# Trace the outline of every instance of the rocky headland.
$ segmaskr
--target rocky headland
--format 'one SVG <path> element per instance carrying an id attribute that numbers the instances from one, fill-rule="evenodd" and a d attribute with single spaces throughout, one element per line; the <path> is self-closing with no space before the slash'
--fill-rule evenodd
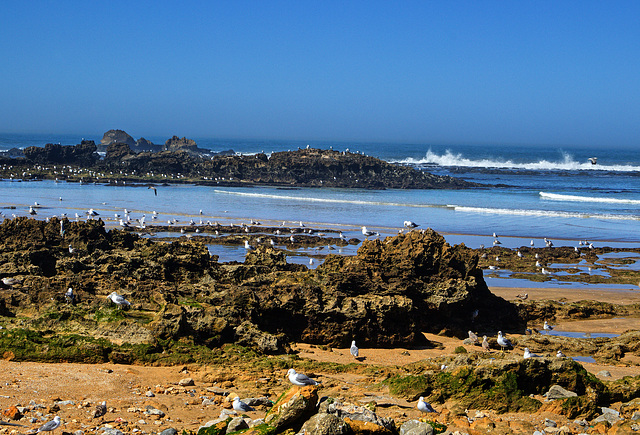
<path id="1" fill-rule="evenodd" d="M 194 140 L 174 136 L 162 146 L 155 145 L 143 139 L 136 141 L 122 130 L 112 130 L 104 135 L 101 146 L 105 151 L 104 159 L 98 153 L 99 147 L 92 141 L 86 141 L 74 146 L 47 144 L 43 147 L 29 147 L 24 150 L 24 158 L 4 156 L 0 158 L 0 177 L 7 179 L 22 179 L 26 180 L 55 179 L 76 182 L 129 183 L 195 183 L 211 185 L 240 186 L 262 185 L 296 187 L 326 187 L 380 189 L 390 188 L 405 189 L 454 189 L 482 187 L 478 184 L 447 176 L 438 176 L 406 166 L 389 163 L 373 157 L 357 153 L 315 149 L 299 149 L 295 151 L 275 152 L 271 154 L 237 155 L 231 150 L 218 153 L 199 148 Z"/>
<path id="2" fill-rule="evenodd" d="M 130 393 L 147 400 L 137 404 L 122 399 L 109 409 L 109 421 L 89 421 L 81 415 L 99 399 L 87 400 L 87 391 L 73 398 L 80 406 L 69 406 L 59 396 L 49 402 L 41 397 L 26 407 L 28 389 L 16 394 L 10 381 L 0 391 L 22 396 L 25 403 L 11 403 L 0 395 L 3 408 L 13 404 L 20 413 L 14 421 L 25 424 L 36 415 L 62 414 L 71 430 L 149 431 L 149 419 L 163 428 L 185 429 L 188 433 L 230 434 L 244 427 L 249 433 L 318 433 L 326 434 L 415 433 L 532 433 L 535 429 L 550 433 L 629 433 L 640 418 L 640 376 L 608 379 L 588 372 L 571 358 L 555 356 L 558 350 L 577 355 L 587 355 L 604 364 L 637 366 L 640 356 L 640 333 L 632 330 L 612 338 L 573 338 L 539 334 L 533 326 L 547 320 L 612 317 L 624 309 L 627 316 L 638 316 L 638 306 L 585 302 L 566 304 L 550 301 L 507 301 L 489 292 L 480 269 L 483 251 L 449 245 L 433 230 L 414 231 L 381 240 L 366 240 L 352 258 L 329 254 L 317 269 L 287 263 L 285 250 L 271 248 L 268 239 L 281 237 L 277 228 L 260 228 L 260 240 L 242 262 L 221 263 L 207 251 L 203 234 L 171 241 L 153 241 L 126 229 L 107 230 L 102 221 L 37 220 L 17 217 L 0 223 L 0 276 L 4 287 L 0 292 L 0 348 L 6 370 L 15 370 L 14 361 L 62 362 L 108 364 L 163 365 L 178 365 L 173 375 L 186 379 L 129 385 Z M 323 382 L 320 386 L 290 387 L 285 374 L 291 366 Z M 367 362 L 368 351 L 406 348 L 386 366 Z M 238 394 L 256 409 L 247 416 L 232 414 L 230 400 Z M 421 422 L 414 401 L 423 396 L 439 411 Z M 508 334 L 513 346 L 503 351 L 494 338 L 498 329 Z M 468 338 L 467 330 L 488 336 L 488 350 Z M 131 303 L 121 308 L 107 298 L 114 291 Z M 298 235 L 298 243 L 328 243 L 318 236 Z M 358 359 L 349 356 L 348 346 L 354 338 L 362 349 Z M 237 229 L 216 227 L 228 243 Z M 402 358 L 424 352 L 430 355 L 409 363 Z M 530 358 L 521 357 L 524 346 L 537 354 Z M 314 360 L 313 349 L 326 357 Z M 180 415 L 193 415 L 188 424 Z M 64 296 L 71 287 L 74 297 Z"/>

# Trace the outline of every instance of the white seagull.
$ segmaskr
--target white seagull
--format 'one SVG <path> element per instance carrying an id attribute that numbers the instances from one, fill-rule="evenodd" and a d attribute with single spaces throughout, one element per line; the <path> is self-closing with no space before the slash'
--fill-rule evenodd
<path id="1" fill-rule="evenodd" d="M 65 293 L 65 298 L 68 303 L 73 303 L 75 296 L 71 287 L 69 287 L 67 291 Z"/>
<path id="2" fill-rule="evenodd" d="M 549 325 L 547 321 L 545 321 L 543 327 L 544 330 L 553 330 L 554 328 L 553 326 Z"/>
<path id="3" fill-rule="evenodd" d="M 524 348 L 524 353 L 523 358 L 527 359 L 528 358 L 535 357 L 539 357 L 539 355 L 533 353 L 532 354 L 528 348 Z"/>
<path id="4" fill-rule="evenodd" d="M 255 411 L 255 409 L 250 406 L 242 401 L 241 401 L 239 397 L 236 396 L 233 401 L 232 403 L 233 409 L 237 412 L 242 412 Z"/>
<path id="5" fill-rule="evenodd" d="M 404 221 L 403 226 L 406 228 L 415 228 L 419 226 L 419 225 L 411 221 Z"/>
<path id="6" fill-rule="evenodd" d="M 556 354 L 556 357 L 559 358 L 564 358 L 567 356 L 560 350 L 558 350 Z"/>
<path id="7" fill-rule="evenodd" d="M 107 296 L 111 301 L 117 305 L 119 309 L 123 306 L 129 306 L 131 305 L 129 301 L 127 301 L 124 297 L 120 295 L 115 292 L 112 292 L 111 294 Z"/>
<path id="8" fill-rule="evenodd" d="M 425 402 L 423 397 L 420 397 L 417 404 L 417 409 L 424 413 L 435 413 L 437 412 L 429 403 Z"/>
<path id="9" fill-rule="evenodd" d="M 365 237 L 373 236 L 378 234 L 377 232 L 369 231 L 367 230 L 366 226 L 362 226 L 362 233 Z"/>
<path id="10" fill-rule="evenodd" d="M 501 350 L 504 351 L 504 348 L 507 347 L 512 347 L 512 345 L 510 341 L 505 337 L 503 335 L 501 331 L 498 332 L 497 343 L 501 346 Z"/>
<path id="11" fill-rule="evenodd" d="M 304 374 L 295 372 L 295 369 L 292 368 L 288 370 L 288 378 L 291 383 L 298 386 L 317 385 L 318 382 Z"/>
<path id="12" fill-rule="evenodd" d="M 354 358 L 358 358 L 359 354 L 359 350 L 356 344 L 355 340 L 353 340 L 351 344 L 350 351 Z"/>
<path id="13" fill-rule="evenodd" d="M 39 428 L 38 427 L 37 433 L 44 432 L 48 432 L 53 431 L 59 427 L 61 423 L 60 417 L 59 416 L 55 416 L 53 420 L 48 422 L 44 424 Z"/>
<path id="14" fill-rule="evenodd" d="M 477 335 L 470 330 L 469 329 L 468 334 L 469 339 L 471 339 L 474 344 L 477 344 L 479 339 Z"/>

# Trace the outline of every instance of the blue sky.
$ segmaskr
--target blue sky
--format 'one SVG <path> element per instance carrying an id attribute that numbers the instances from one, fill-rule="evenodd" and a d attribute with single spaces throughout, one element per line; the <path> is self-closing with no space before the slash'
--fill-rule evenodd
<path id="1" fill-rule="evenodd" d="M 111 128 L 122 128 L 134 136 L 170 136 L 285 139 L 383 141 L 443 144 L 498 144 L 605 145 L 635 146 L 640 139 L 640 1 L 603 2 L 383 1 L 333 2 L 274 1 L 88 2 L 58 0 L 3 3 L 0 49 L 3 60 L 0 70 L 0 132 L 101 134 Z"/>

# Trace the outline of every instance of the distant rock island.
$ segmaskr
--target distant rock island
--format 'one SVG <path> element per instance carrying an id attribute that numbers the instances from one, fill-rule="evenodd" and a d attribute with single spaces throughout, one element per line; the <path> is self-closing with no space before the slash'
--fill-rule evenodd
<path id="1" fill-rule="evenodd" d="M 310 148 L 268 154 L 238 155 L 232 150 L 217 153 L 199 147 L 193 139 L 175 136 L 167 140 L 164 145 L 157 145 L 143 138 L 135 140 L 123 130 L 109 130 L 103 136 L 99 146 L 94 141 L 84 140 L 78 145 L 47 144 L 43 147 L 32 146 L 25 149 L 22 157 L 0 156 L 0 162 L 10 167 L 23 166 L 22 177 L 28 179 L 58 178 L 70 181 L 105 182 L 131 182 L 154 183 L 175 182 L 235 186 L 264 185 L 294 187 L 326 187 L 380 189 L 388 188 L 409 189 L 455 189 L 477 187 L 482 185 L 447 176 L 439 176 L 407 166 L 389 163 L 374 157 L 352 152 Z M 75 165 L 91 171 L 89 175 L 60 174 L 46 166 L 58 164 Z M 14 178 L 14 169 L 0 169 L 0 174 L 6 178 Z"/>

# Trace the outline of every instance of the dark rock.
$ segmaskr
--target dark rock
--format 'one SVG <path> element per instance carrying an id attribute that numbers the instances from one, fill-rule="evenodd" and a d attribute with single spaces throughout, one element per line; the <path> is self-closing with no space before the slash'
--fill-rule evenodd
<path id="1" fill-rule="evenodd" d="M 80 144 L 73 146 L 65 146 L 58 144 L 47 144 L 43 147 L 39 147 L 33 146 L 25 148 L 24 153 L 26 160 L 33 163 L 42 164 L 69 164 L 78 165 L 86 167 L 91 167 L 98 161 L 97 148 L 94 141 L 83 140 Z"/>
<path id="2" fill-rule="evenodd" d="M 115 143 L 122 143 L 126 144 L 130 147 L 135 147 L 136 141 L 128 134 L 122 130 L 113 130 L 113 129 L 106 132 L 101 140 L 101 145 L 109 145 Z"/>
<path id="3" fill-rule="evenodd" d="M 175 435 L 179 432 L 174 428 L 168 428 L 159 433 L 161 434 L 159 435 Z"/>

